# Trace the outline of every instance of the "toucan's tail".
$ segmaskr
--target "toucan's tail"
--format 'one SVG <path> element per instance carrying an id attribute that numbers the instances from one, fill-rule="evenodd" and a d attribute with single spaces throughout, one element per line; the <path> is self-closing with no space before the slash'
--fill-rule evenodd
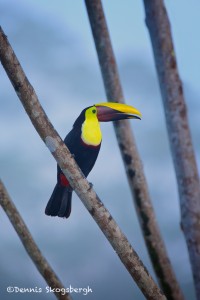
<path id="1" fill-rule="evenodd" d="M 71 206 L 72 190 L 71 188 L 62 186 L 58 183 L 57 183 L 50 198 L 48 202 L 45 210 L 45 214 L 51 216 L 55 216 L 67 218 L 70 216 L 71 210 Z"/>

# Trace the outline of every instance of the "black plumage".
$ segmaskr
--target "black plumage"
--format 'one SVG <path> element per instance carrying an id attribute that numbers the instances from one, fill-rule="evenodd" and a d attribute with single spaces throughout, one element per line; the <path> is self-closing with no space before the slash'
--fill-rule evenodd
<path id="1" fill-rule="evenodd" d="M 86 108 L 82 112 L 75 122 L 71 131 L 69 132 L 64 141 L 77 163 L 80 168 L 85 176 L 86 178 L 94 166 L 101 146 L 101 142 L 98 146 L 87 145 L 81 138 L 81 131 L 82 125 L 85 119 L 85 115 Z M 45 210 L 45 214 L 52 216 L 56 216 L 68 218 L 71 212 L 71 207 L 72 191 L 73 191 L 59 166 L 57 166 L 57 183 L 49 200 Z"/>

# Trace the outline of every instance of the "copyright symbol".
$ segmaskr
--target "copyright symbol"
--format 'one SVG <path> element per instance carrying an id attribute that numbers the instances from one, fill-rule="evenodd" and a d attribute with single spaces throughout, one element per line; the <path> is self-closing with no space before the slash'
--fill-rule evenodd
<path id="1" fill-rule="evenodd" d="M 14 288 L 10 286 L 8 287 L 7 288 L 7 292 L 9 293 L 13 293 L 14 292 Z"/>

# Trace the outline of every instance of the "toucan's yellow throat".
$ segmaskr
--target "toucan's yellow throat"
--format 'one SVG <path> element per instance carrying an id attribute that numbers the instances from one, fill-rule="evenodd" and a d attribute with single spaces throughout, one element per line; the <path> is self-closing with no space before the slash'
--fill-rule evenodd
<path id="1" fill-rule="evenodd" d="M 98 118 L 97 117 L 97 108 L 94 106 L 93 106 L 86 109 L 85 114 L 85 119 L 82 125 L 81 132 L 82 132 L 81 137 L 84 143 L 88 145 L 94 146 L 98 146 L 101 142 L 102 138 L 102 135 Z"/>
<path id="2" fill-rule="evenodd" d="M 107 102 L 105 103 L 99 103 L 85 109 L 82 113 L 84 113 L 82 125 L 81 130 L 81 137 L 84 143 L 88 145 L 94 146 L 98 146 L 101 142 L 102 138 L 102 135 L 99 122 L 103 122 L 114 121 L 125 119 L 131 119 L 135 118 L 137 119 L 141 119 L 141 113 L 135 108 L 129 105 L 118 103 L 112 103 Z"/>

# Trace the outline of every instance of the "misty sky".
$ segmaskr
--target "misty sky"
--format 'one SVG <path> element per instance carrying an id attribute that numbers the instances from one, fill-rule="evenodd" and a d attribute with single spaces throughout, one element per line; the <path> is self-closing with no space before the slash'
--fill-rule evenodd
<path id="1" fill-rule="evenodd" d="M 0 157 L 1 176 L 11 196 L 40 248 L 66 287 L 71 284 L 78 287 L 91 286 L 94 294 L 84 296 L 72 294 L 73 299 L 78 300 L 84 297 L 88 299 L 144 299 L 140 292 L 79 199 L 73 194 L 73 212 L 68 220 L 44 216 L 44 210 L 56 181 L 56 164 L 33 128 L 20 103 L 2 67 L 0 67 L 0 134 L 1 138 Z M 2 0 L 0 4 L 0 16 L 1 24 L 44 108 L 59 134 L 64 138 L 82 109 L 91 104 L 106 101 L 102 80 L 89 24 L 83 1 L 30 0 L 26 1 Z M 189 299 L 194 299 L 191 274 L 186 246 L 180 227 L 180 215 L 176 180 L 170 152 L 163 110 L 148 32 L 144 21 L 145 17 L 142 1 L 125 1 L 112 0 L 103 2 L 125 96 L 127 102 L 138 108 L 142 113 L 143 117 L 142 121 L 132 121 L 131 123 L 140 153 L 160 228 L 179 281 Z M 89 178 L 98 194 L 136 250 L 153 276 L 154 276 L 138 223 L 113 130 L 112 124 L 102 124 L 103 142 L 101 151 L 94 169 Z M 200 103 L 199 99 L 200 89 L 199 79 L 200 61 L 199 17 L 200 5 L 198 1 L 166 1 L 170 19 L 179 69 L 185 93 L 191 130 L 197 158 L 200 167 L 199 122 Z M 0 292 L 5 300 L 12 297 L 6 291 L 6 286 L 39 287 L 44 288 L 46 285 L 28 256 L 3 211 L 0 211 L 1 232 L 0 236 L 1 244 L 0 275 L 1 281 Z M 15 294 L 15 299 L 38 299 L 36 294 L 25 295 Z M 53 295 L 42 293 L 39 299 L 54 299 Z"/>

